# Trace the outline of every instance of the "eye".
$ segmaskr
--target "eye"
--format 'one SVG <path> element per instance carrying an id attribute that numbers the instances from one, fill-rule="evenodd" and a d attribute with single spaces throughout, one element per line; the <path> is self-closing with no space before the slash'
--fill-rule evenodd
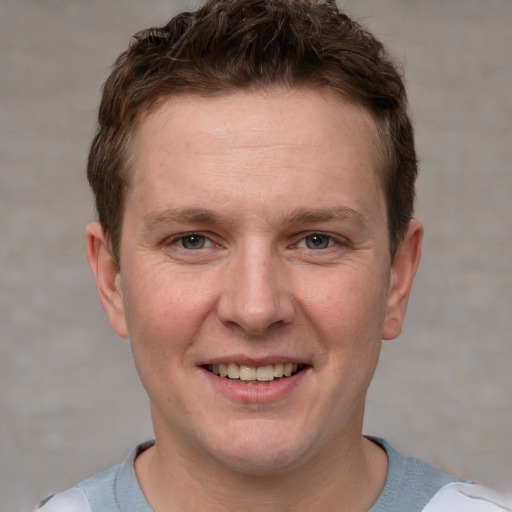
<path id="1" fill-rule="evenodd" d="M 186 249 L 193 250 L 201 249 L 205 247 L 207 243 L 207 239 L 204 236 L 192 233 L 181 237 L 177 240 L 177 243 Z"/>
<path id="2" fill-rule="evenodd" d="M 304 238 L 304 242 L 307 248 L 316 250 L 321 249 L 325 249 L 331 246 L 332 242 L 332 238 L 327 235 L 315 233 Z"/>

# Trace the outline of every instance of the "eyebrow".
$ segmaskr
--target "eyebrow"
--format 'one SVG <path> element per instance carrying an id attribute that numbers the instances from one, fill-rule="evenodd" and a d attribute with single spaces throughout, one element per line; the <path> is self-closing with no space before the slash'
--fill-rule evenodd
<path id="1" fill-rule="evenodd" d="M 360 212 L 348 207 L 342 206 L 337 207 L 316 209 L 302 208 L 295 210 L 283 218 L 283 222 L 292 224 L 297 223 L 310 223 L 346 220 L 349 219 L 353 220 L 360 224 L 364 224 L 366 220 L 366 216 L 364 212 Z"/>
<path id="2" fill-rule="evenodd" d="M 159 226 L 176 222 L 203 224 L 218 224 L 231 225 L 237 222 L 208 209 L 191 207 L 192 208 L 170 208 L 160 211 L 155 211 L 145 215 L 143 219 L 145 228 L 149 230 L 155 229 Z M 316 209 L 304 208 L 299 208 L 286 215 L 281 218 L 282 224 L 311 224 L 321 222 L 352 220 L 361 225 L 365 224 L 366 214 L 344 206 L 337 207 Z"/>
<path id="3" fill-rule="evenodd" d="M 201 208 L 168 208 L 164 210 L 152 212 L 143 217 L 145 229 L 151 230 L 163 224 L 167 224 L 175 222 L 204 223 L 230 223 L 220 216 L 212 210 Z"/>

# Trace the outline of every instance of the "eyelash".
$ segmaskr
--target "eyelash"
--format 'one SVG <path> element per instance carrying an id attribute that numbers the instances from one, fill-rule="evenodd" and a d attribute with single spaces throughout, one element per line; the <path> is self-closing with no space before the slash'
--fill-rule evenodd
<path id="1" fill-rule="evenodd" d="M 193 251 L 203 249 L 205 244 L 209 243 L 215 245 L 207 236 L 200 233 L 194 232 L 189 233 L 181 234 L 169 240 L 168 243 L 170 245 L 179 245 L 181 249 Z M 203 245 L 199 247 L 185 247 L 185 240 L 195 238 L 203 242 Z"/>
<path id="2" fill-rule="evenodd" d="M 338 243 L 336 239 L 331 235 L 320 232 L 316 232 L 308 234 L 302 236 L 296 245 L 297 246 L 304 242 L 307 249 L 315 251 L 320 250 L 324 250 L 329 248 Z M 321 241 L 327 241 L 327 246 L 323 247 L 315 246 L 317 247 L 312 247 L 308 245 L 308 240 L 309 238 L 312 242 L 314 238 L 321 239 Z M 320 243 L 316 245 L 321 245 L 321 243 Z M 313 242 L 314 246 L 316 244 Z"/>
<path id="3" fill-rule="evenodd" d="M 305 245 L 302 248 L 314 251 L 326 250 L 336 245 L 345 245 L 349 242 L 343 239 L 340 243 L 340 240 L 332 235 L 321 232 L 313 232 L 301 234 L 297 242 L 293 243 L 288 247 L 301 247 L 301 243 Z M 174 237 L 167 242 L 168 245 L 178 245 L 180 249 L 191 251 L 196 251 L 214 246 L 219 247 L 219 245 L 214 243 L 208 236 L 197 232 L 189 232 Z M 315 237 L 327 242 L 327 246 L 323 247 L 313 247 L 308 245 L 308 239 L 314 239 Z M 187 239 L 191 239 L 195 238 L 199 241 L 199 246 L 193 247 L 187 247 L 185 246 Z"/>

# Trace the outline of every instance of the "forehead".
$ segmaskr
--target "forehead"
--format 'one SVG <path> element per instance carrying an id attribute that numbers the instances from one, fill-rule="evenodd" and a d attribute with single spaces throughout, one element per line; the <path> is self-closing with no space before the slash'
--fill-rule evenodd
<path id="1" fill-rule="evenodd" d="M 340 98 L 327 91 L 311 89 L 273 89 L 264 91 L 238 92 L 213 96 L 183 95 L 168 98 L 141 119 L 132 144 L 131 176 L 128 196 L 156 197 L 158 188 L 163 183 L 170 185 L 169 176 L 173 177 L 174 192 L 185 183 L 201 188 L 207 184 L 210 189 L 229 188 L 232 193 L 227 199 L 234 205 L 236 197 L 254 196 L 254 192 L 271 186 L 281 194 L 308 193 L 307 185 L 322 187 L 322 195 L 330 195 L 342 178 L 352 181 L 365 182 L 365 186 L 382 188 L 383 159 L 376 124 L 371 113 L 358 103 Z M 160 193 L 158 201 L 165 200 Z"/>
<path id="2" fill-rule="evenodd" d="M 375 159 L 375 171 L 384 172 L 385 164 L 383 146 L 375 118 L 368 108 L 353 100 L 339 95 L 326 89 L 312 88 L 273 88 L 263 90 L 226 92 L 206 95 L 198 94 L 181 94 L 161 99 L 141 115 L 134 129 L 131 146 L 132 162 L 148 156 L 155 148 L 153 144 L 147 142 L 155 141 L 155 135 L 169 129 L 173 131 L 175 145 L 192 146 L 194 140 L 201 139 L 207 151 L 207 142 L 224 143 L 225 147 L 231 149 L 243 139 L 247 139 L 247 146 L 256 146 L 271 130 L 284 142 L 294 143 L 306 139 L 313 145 L 326 147 L 325 131 L 318 126 L 331 130 L 330 137 L 334 142 L 337 136 L 351 139 L 354 149 L 360 149 L 365 153 L 371 152 Z M 354 129 L 346 130 L 347 125 Z"/>

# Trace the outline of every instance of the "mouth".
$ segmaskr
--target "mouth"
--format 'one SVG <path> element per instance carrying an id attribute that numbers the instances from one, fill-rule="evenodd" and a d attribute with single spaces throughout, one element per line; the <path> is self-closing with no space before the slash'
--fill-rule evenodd
<path id="1" fill-rule="evenodd" d="M 209 372 L 219 377 L 246 384 L 266 384 L 291 377 L 304 370 L 307 365 L 295 363 L 282 363 L 270 364 L 262 366 L 251 366 L 243 364 L 230 363 L 212 364 L 208 364 L 203 366 Z"/>

